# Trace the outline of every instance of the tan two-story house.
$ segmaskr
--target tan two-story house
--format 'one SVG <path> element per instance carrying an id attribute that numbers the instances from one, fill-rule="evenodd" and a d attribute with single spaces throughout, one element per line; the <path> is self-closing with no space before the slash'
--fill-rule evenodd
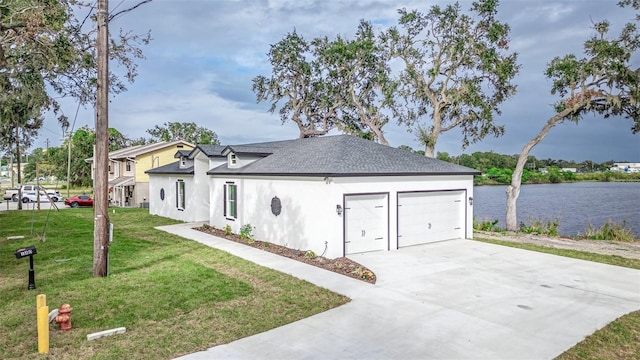
<path id="1" fill-rule="evenodd" d="M 113 151 L 108 154 L 109 160 L 108 178 L 109 184 L 109 198 L 113 206 L 146 207 L 149 199 L 149 178 L 145 171 L 174 162 L 176 152 L 182 150 L 193 150 L 195 146 L 185 141 L 174 141 L 170 142 L 160 142 L 151 144 L 134 146 Z M 95 165 L 93 157 L 85 160 L 92 164 L 91 169 L 92 179 L 94 179 Z"/>

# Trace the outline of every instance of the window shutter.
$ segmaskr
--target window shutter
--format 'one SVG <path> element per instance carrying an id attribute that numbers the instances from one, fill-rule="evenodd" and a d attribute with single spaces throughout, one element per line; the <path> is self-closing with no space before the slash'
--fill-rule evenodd
<path id="1" fill-rule="evenodd" d="M 223 215 L 226 216 L 227 214 L 227 186 L 225 183 L 223 193 L 223 203 L 224 211 Z"/>
<path id="2" fill-rule="evenodd" d="M 232 197 L 234 201 L 233 214 L 231 215 L 235 218 L 237 218 L 238 201 L 237 194 L 237 186 L 233 185 L 231 189 L 232 191 Z"/>
<path id="3" fill-rule="evenodd" d="M 175 183 L 176 187 L 176 208 L 179 208 L 179 183 L 177 182 Z"/>

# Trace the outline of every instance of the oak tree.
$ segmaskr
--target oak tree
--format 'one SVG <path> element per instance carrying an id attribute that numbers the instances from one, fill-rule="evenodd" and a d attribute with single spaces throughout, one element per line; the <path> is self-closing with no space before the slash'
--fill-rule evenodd
<path id="1" fill-rule="evenodd" d="M 529 153 L 549 132 L 553 127 L 566 121 L 579 122 L 585 115 L 592 114 L 600 115 L 604 118 L 617 117 L 633 120 L 631 131 L 635 133 L 640 132 L 640 69 L 632 69 L 632 57 L 636 55 L 640 44 L 640 33 L 637 28 L 638 13 L 635 22 L 630 22 L 625 25 L 617 36 L 610 36 L 610 23 L 606 21 L 597 22 L 593 26 L 594 33 L 584 44 L 584 53 L 582 58 L 572 54 L 554 58 L 548 63 L 545 74 L 552 82 L 551 95 L 557 95 L 558 99 L 554 106 L 555 114 L 549 118 L 538 134 L 525 144 L 521 152 L 509 186 L 506 191 L 507 198 L 506 229 L 515 232 L 518 228 L 516 210 L 516 204 L 519 196 L 523 170 Z M 640 10 L 640 1 L 635 0 L 620 1 L 619 6 L 632 6 L 636 11 Z"/>
<path id="2" fill-rule="evenodd" d="M 272 66 L 272 71 L 270 77 L 259 75 L 253 79 L 253 89 L 258 102 L 266 101 L 271 103 L 269 110 L 273 114 L 279 106 L 278 112 L 283 123 L 292 121 L 298 126 L 300 138 L 313 137 L 326 134 L 336 126 L 338 111 L 338 105 L 331 102 L 332 96 L 337 90 L 324 80 L 320 63 L 319 63 L 310 43 L 294 31 L 288 34 L 277 43 L 272 45 L 267 55 Z"/>
<path id="3" fill-rule="evenodd" d="M 196 144 L 208 144 L 217 145 L 220 143 L 216 133 L 206 128 L 198 126 L 198 125 L 192 122 L 187 123 L 179 122 L 165 122 L 162 126 L 156 125 L 151 129 L 146 130 L 152 137 L 151 141 L 175 141 L 180 140 Z"/>
<path id="4" fill-rule="evenodd" d="M 519 70 L 517 54 L 508 50 L 510 26 L 497 20 L 498 0 L 480 0 L 472 3 L 470 14 L 465 14 L 458 3 L 445 6 L 435 5 L 425 14 L 418 11 L 400 10 L 399 27 L 392 27 L 381 37 L 390 57 L 400 60 L 403 66 L 399 78 L 398 98 L 394 107 L 394 113 L 400 123 L 408 127 L 425 147 L 425 156 L 433 157 L 436 144 L 441 133 L 458 128 L 462 131 L 464 147 L 489 135 L 500 136 L 504 133 L 504 127 L 495 123 L 494 116 L 501 114 L 500 105 L 515 93 L 517 87 L 511 82 Z"/>
<path id="5" fill-rule="evenodd" d="M 385 145 L 389 145 L 384 135 L 383 126 L 389 122 L 389 113 L 385 111 L 390 105 L 395 89 L 395 84 L 390 77 L 391 69 L 370 22 L 361 20 L 354 39 L 346 39 L 340 36 L 332 40 L 325 38 L 314 40 L 313 44 L 318 54 L 318 60 L 323 70 L 324 77 L 334 91 L 326 95 L 330 97 L 331 103 L 338 107 L 339 115 L 336 126 L 344 132 L 373 140 Z"/>

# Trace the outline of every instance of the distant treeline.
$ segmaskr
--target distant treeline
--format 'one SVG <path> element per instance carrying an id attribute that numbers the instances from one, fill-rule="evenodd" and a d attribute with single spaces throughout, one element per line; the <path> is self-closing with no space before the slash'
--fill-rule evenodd
<path id="1" fill-rule="evenodd" d="M 522 184 L 553 183 L 584 181 L 598 181 L 602 182 L 615 181 L 640 181 L 640 173 L 628 174 L 621 172 L 608 170 L 618 161 L 611 160 L 601 163 L 597 163 L 589 160 L 578 162 L 565 160 L 545 159 L 538 159 L 533 156 L 529 156 L 522 177 Z M 512 173 L 516 166 L 518 155 L 506 155 L 493 152 L 475 152 L 471 154 L 462 154 L 458 156 L 451 156 L 445 152 L 438 152 L 436 157 L 441 160 L 472 168 L 482 172 L 482 176 L 476 176 L 474 180 L 476 185 L 491 184 L 510 184 Z M 400 146 L 401 149 L 412 151 L 409 146 Z M 576 169 L 576 172 L 570 171 L 564 171 L 561 169 Z"/>

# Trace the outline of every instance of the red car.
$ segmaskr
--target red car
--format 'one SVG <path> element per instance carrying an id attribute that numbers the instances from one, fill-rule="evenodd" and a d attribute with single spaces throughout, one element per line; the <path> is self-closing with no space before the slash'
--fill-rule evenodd
<path id="1" fill-rule="evenodd" d="M 93 200 L 90 196 L 86 195 L 77 195 L 68 198 L 64 200 L 65 205 L 75 208 L 82 206 L 93 206 Z"/>

